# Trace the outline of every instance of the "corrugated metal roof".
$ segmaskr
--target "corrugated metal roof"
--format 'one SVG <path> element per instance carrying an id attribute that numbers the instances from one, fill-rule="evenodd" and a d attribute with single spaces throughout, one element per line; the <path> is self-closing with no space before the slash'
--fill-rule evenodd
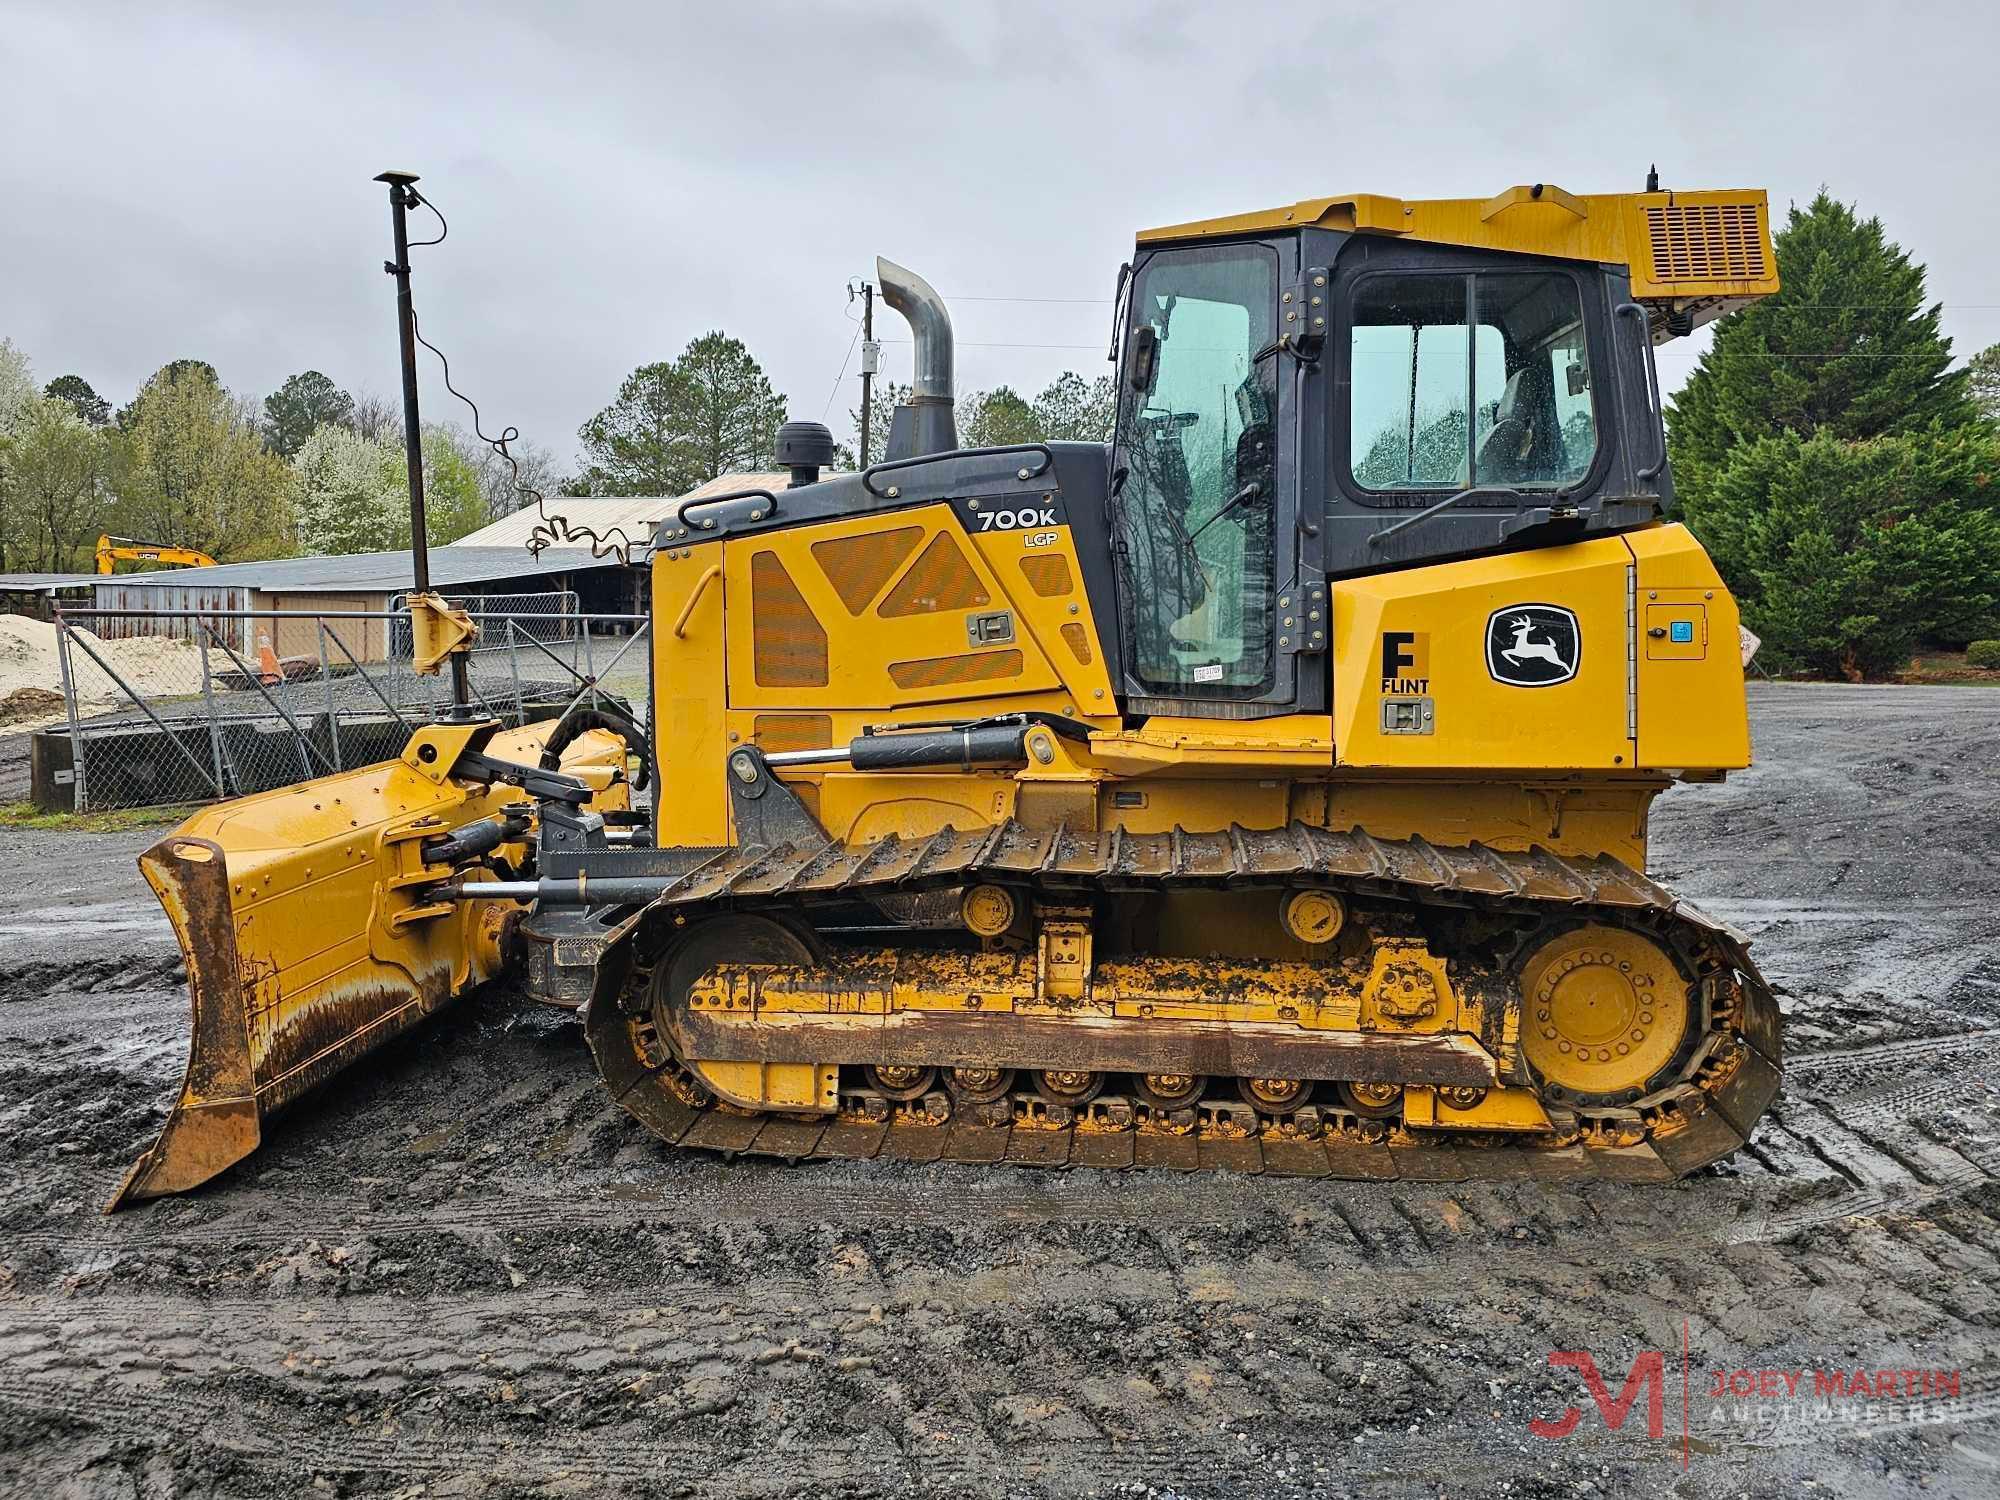
<path id="1" fill-rule="evenodd" d="M 99 581 L 99 576 L 94 573 L 12 573 L 0 575 L 0 592 L 31 592 L 52 593 L 59 590 L 89 588 Z"/>
<path id="2" fill-rule="evenodd" d="M 399 592 L 413 587 L 413 567 L 407 550 L 339 556 L 322 556 L 221 564 L 213 567 L 169 570 L 139 575 L 121 575 L 117 581 L 167 587 L 212 588 L 237 587 L 284 593 Z M 429 549 L 431 583 L 436 588 L 537 577 L 619 566 L 615 557 L 596 558 L 583 548 L 551 548 L 534 558 L 524 548 L 451 546 Z M 109 577 L 91 580 L 102 585 L 115 582 Z"/>
<path id="3" fill-rule="evenodd" d="M 781 489 L 790 481 L 786 472 L 730 474 L 708 482 L 680 497 L 546 497 L 541 512 L 551 516 L 561 515 L 573 525 L 587 527 L 604 537 L 614 528 L 622 528 L 627 538 L 642 545 L 649 541 L 653 526 L 681 502 L 751 488 Z M 542 517 L 532 504 L 461 538 L 455 546 L 490 547 L 525 547 Z"/>

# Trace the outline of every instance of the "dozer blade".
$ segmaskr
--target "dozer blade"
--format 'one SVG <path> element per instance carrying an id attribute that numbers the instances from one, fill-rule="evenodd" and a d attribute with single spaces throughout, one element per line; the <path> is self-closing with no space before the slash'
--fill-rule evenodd
<path id="1" fill-rule="evenodd" d="M 186 961 L 193 1010 L 186 1078 L 159 1136 L 131 1167 L 106 1212 L 203 1183 L 255 1150 L 271 1115 L 502 969 L 503 937 L 517 903 L 437 900 L 430 891 L 444 871 L 424 863 L 423 842 L 527 800 L 516 788 L 465 786 L 448 774 L 467 733 L 461 726 L 420 729 L 403 759 L 209 807 L 143 854 L 139 865 L 174 927 Z M 625 752 L 613 737 L 594 733 L 577 740 L 563 766 L 603 787 Z M 533 764 L 550 724 L 494 736 L 484 750 L 499 759 Z M 478 868 L 462 878 L 489 878 Z"/>

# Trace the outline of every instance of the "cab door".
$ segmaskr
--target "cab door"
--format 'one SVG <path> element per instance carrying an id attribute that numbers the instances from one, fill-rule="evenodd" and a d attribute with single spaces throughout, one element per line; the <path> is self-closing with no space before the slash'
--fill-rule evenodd
<path id="1" fill-rule="evenodd" d="M 1121 690 L 1129 712 L 1238 717 L 1253 706 L 1323 708 L 1323 673 L 1299 671 L 1300 653 L 1324 652 L 1330 629 L 1323 582 L 1299 574 L 1296 417 L 1302 364 L 1279 337 L 1287 301 L 1296 297 L 1297 256 L 1295 239 L 1170 246 L 1142 256 L 1133 270 L 1122 343 L 1119 417 L 1111 480 L 1110 519 L 1118 583 L 1123 653 Z"/>

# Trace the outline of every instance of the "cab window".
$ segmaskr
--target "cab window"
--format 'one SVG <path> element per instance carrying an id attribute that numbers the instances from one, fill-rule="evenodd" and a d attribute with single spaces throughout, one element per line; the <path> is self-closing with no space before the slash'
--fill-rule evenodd
<path id="1" fill-rule="evenodd" d="M 1588 471 L 1598 449 L 1579 294 L 1574 280 L 1558 273 L 1509 273 L 1366 277 L 1356 288 L 1349 348 L 1351 382 L 1350 473 L 1359 487 L 1376 492 L 1455 490 L 1479 486 L 1526 489 L 1554 488 L 1574 483 Z"/>

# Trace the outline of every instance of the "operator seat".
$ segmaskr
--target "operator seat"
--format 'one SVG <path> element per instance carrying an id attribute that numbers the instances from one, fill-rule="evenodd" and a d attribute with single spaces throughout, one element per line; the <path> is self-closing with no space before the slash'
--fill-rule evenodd
<path id="1" fill-rule="evenodd" d="M 1475 482 L 1554 481 L 1567 469 L 1560 433 L 1554 418 L 1553 390 L 1549 368 L 1539 363 L 1529 363 L 1511 373 L 1496 404 L 1494 424 L 1481 439 L 1476 450 Z"/>

